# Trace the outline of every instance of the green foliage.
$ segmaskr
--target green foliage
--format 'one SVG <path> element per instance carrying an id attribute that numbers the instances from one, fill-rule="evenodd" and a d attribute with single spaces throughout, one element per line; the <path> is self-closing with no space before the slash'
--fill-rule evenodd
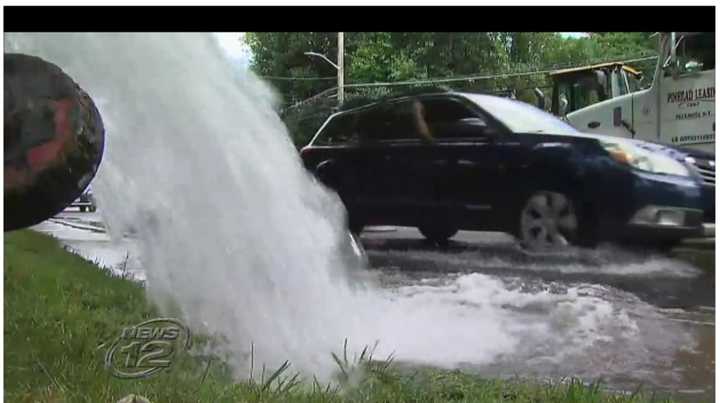
<path id="1" fill-rule="evenodd" d="M 543 70 L 548 68 L 574 66 L 629 57 L 654 55 L 655 39 L 647 32 L 593 33 L 583 38 L 564 38 L 559 33 L 537 32 L 357 32 L 345 34 L 345 83 L 390 82 Z M 260 75 L 292 77 L 332 77 L 336 75 L 335 67 L 316 57 L 308 57 L 302 53 L 310 51 L 321 53 L 335 61 L 337 53 L 337 33 L 281 33 L 250 33 L 245 36 L 253 55 L 252 69 Z M 509 77 L 447 83 L 452 89 L 493 93 L 513 89 L 520 100 L 535 102 L 532 87 L 547 87 L 548 83 L 543 74 L 531 76 Z M 298 147 L 305 145 L 330 113 L 329 108 L 335 106 L 332 101 L 327 103 L 312 103 L 284 112 L 285 120 Z M 307 81 L 271 81 L 283 96 L 286 107 L 336 86 L 336 81 L 331 79 Z M 400 93 L 411 86 L 394 87 L 346 88 L 346 102 L 358 97 L 377 98 Z M 645 63 L 638 67 L 646 73 L 652 71 L 654 63 Z"/>
<path id="2" fill-rule="evenodd" d="M 399 81 L 410 79 L 416 79 L 424 75 L 418 72 L 418 67 L 415 61 L 404 48 L 397 52 L 394 48 L 391 42 L 391 33 L 380 33 L 375 34 L 357 47 L 350 58 L 350 62 L 348 71 L 348 75 L 362 80 L 371 82 L 388 80 Z"/>

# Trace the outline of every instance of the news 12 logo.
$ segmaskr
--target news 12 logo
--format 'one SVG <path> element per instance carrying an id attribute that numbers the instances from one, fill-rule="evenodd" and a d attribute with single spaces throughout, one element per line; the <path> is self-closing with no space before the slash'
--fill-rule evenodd
<path id="1" fill-rule="evenodd" d="M 178 320 L 173 318 L 156 318 L 141 323 L 137 325 L 123 328 L 119 337 L 112 342 L 105 355 L 105 366 L 116 377 L 126 379 L 133 379 L 149 377 L 171 366 L 177 351 L 183 349 L 188 350 L 191 345 L 191 335 L 189 329 Z"/>

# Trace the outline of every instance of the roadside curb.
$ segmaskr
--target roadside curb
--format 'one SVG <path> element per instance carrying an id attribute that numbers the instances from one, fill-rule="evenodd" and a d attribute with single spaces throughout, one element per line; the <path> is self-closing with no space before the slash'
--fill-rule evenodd
<path id="1" fill-rule="evenodd" d="M 87 225 L 77 224 L 71 223 L 63 220 L 51 218 L 47 221 L 77 229 L 86 230 L 98 233 L 106 233 L 105 229 L 101 227 Z"/>

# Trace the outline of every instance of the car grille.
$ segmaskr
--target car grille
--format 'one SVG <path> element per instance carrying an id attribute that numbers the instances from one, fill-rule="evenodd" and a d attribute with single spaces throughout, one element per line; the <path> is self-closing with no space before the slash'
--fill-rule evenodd
<path id="1" fill-rule="evenodd" d="M 714 186 L 715 184 L 715 171 L 713 170 L 698 168 L 699 172 L 702 177 L 705 184 Z"/>
<path id="2" fill-rule="evenodd" d="M 704 184 L 708 185 L 715 186 L 715 160 L 705 159 L 695 157 L 694 166 L 702 178 Z"/>

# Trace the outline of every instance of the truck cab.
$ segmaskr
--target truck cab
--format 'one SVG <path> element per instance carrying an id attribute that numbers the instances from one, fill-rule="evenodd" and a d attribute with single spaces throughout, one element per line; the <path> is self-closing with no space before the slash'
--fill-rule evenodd
<path id="1" fill-rule="evenodd" d="M 556 115 L 567 118 L 567 115 L 600 102 L 634 92 L 640 89 L 643 78 L 641 72 L 620 62 L 612 62 L 600 64 L 564 69 L 555 71 L 549 74 L 553 86 L 551 110 Z"/>
<path id="2" fill-rule="evenodd" d="M 689 33 L 673 32 L 658 34 L 659 56 L 652 83 L 648 88 L 642 89 L 642 75 L 632 68 L 621 63 L 612 63 L 557 71 L 549 75 L 553 81 L 552 111 L 562 117 L 579 130 L 623 137 L 636 138 L 681 147 L 687 147 L 714 153 L 715 133 L 714 97 L 715 87 L 714 69 L 715 51 L 714 33 Z"/>

